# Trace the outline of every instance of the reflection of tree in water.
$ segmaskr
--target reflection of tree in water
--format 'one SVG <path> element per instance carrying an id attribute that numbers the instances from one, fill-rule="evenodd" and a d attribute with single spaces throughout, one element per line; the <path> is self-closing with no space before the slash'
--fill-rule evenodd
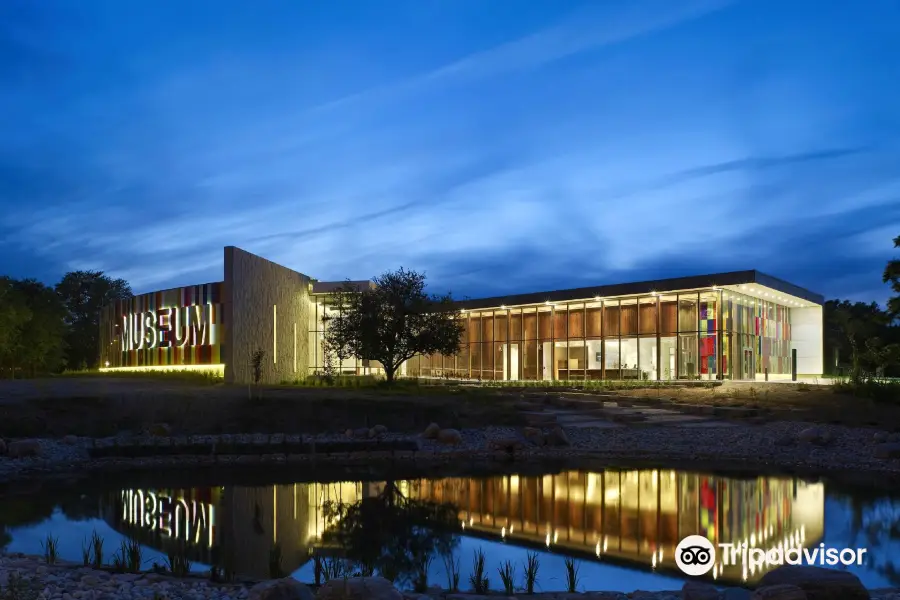
<path id="1" fill-rule="evenodd" d="M 19 496 L 12 496 L 0 502 L 0 515 L 5 526 L 10 527 L 22 527 L 40 523 L 50 518 L 58 504 L 58 498 L 51 498 L 45 494 L 30 494 Z"/>
<path id="2" fill-rule="evenodd" d="M 57 499 L 45 494 L 13 495 L 0 501 L 0 520 L 2 524 L 0 528 L 0 549 L 6 547 L 12 540 L 9 529 L 15 527 L 23 527 L 38 524 L 50 518 L 57 505 Z"/>
<path id="3" fill-rule="evenodd" d="M 389 481 L 380 493 L 351 504 L 329 501 L 323 505 L 325 520 L 334 524 L 323 534 L 323 541 L 340 546 L 346 559 L 356 565 L 361 573 L 375 572 L 401 585 L 417 582 L 417 587 L 425 584 L 423 576 L 435 555 L 445 556 L 453 552 L 458 543 L 458 509 L 452 505 L 410 499 L 403 495 L 394 482 Z"/>
<path id="4" fill-rule="evenodd" d="M 884 577 L 894 586 L 900 586 L 900 565 L 895 564 L 894 559 L 900 557 L 898 550 L 900 543 L 900 499 L 881 496 L 836 493 L 835 497 L 849 508 L 850 516 L 850 539 L 846 545 L 850 547 L 868 548 L 865 556 L 866 566 Z"/>
<path id="5" fill-rule="evenodd" d="M 62 512 L 69 521 L 84 521 L 99 518 L 101 514 L 98 497 L 92 495 L 78 494 L 71 494 L 58 499 L 57 504 Z"/>

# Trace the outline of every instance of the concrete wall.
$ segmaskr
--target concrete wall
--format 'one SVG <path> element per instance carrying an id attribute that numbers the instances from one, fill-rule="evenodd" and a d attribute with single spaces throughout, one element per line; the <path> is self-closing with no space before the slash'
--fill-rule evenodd
<path id="1" fill-rule="evenodd" d="M 308 331 L 310 278 L 302 274 L 235 247 L 229 245 L 225 250 L 225 264 L 224 301 L 226 342 L 222 352 L 225 365 L 225 381 L 231 383 L 248 383 L 252 381 L 251 355 L 256 349 L 265 351 L 261 383 L 273 383 L 305 377 L 308 373 L 309 345 Z"/>
<path id="2" fill-rule="evenodd" d="M 276 543 L 280 546 L 282 554 L 282 569 L 289 573 L 297 569 L 309 560 L 309 484 L 288 484 L 256 487 L 242 487 L 226 486 L 223 492 L 216 525 L 222 556 L 230 556 L 235 569 L 240 574 L 256 578 L 269 578 L 269 553 Z"/>
<path id="3" fill-rule="evenodd" d="M 809 307 L 797 308 L 791 308 L 791 348 L 797 350 L 797 369 L 798 375 L 821 375 L 823 371 L 823 314 L 821 305 L 814 305 Z"/>

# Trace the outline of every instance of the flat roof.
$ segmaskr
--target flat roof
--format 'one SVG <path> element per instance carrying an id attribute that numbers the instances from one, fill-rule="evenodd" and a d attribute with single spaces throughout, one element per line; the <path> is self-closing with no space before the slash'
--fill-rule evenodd
<path id="1" fill-rule="evenodd" d="M 607 285 L 601 285 L 560 290 L 461 300 L 455 303 L 459 308 L 472 310 L 495 307 L 503 305 L 523 305 L 560 302 L 620 296 L 645 295 L 703 288 L 756 284 L 820 305 L 824 303 L 824 296 L 769 275 L 753 270 L 720 273 Z"/>
<path id="2" fill-rule="evenodd" d="M 312 294 L 326 294 L 334 292 L 340 289 L 344 286 L 348 284 L 353 287 L 359 289 L 366 288 L 373 289 L 375 286 L 374 282 L 370 280 L 364 280 L 346 281 L 313 281 L 312 286 Z"/>

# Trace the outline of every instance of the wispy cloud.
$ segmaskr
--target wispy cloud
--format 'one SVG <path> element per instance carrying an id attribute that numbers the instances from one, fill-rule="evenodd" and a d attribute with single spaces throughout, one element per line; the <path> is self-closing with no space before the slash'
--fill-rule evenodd
<path id="1" fill-rule="evenodd" d="M 64 43 L 38 37 L 37 51 L 64 58 L 65 74 L 49 71 L 11 96 L 0 95 L 7 123 L 0 141 L 0 270 L 51 269 L 48 278 L 68 268 L 97 267 L 128 278 L 140 290 L 221 278 L 221 247 L 233 243 L 323 279 L 365 278 L 400 264 L 427 271 L 437 287 L 470 296 L 738 268 L 759 268 L 829 294 L 878 293 L 877 273 L 889 252 L 875 238 L 900 222 L 890 207 L 900 193 L 896 172 L 900 151 L 889 134 L 898 110 L 877 97 L 826 94 L 884 80 L 888 70 L 871 61 L 864 72 L 837 55 L 858 56 L 867 45 L 848 37 L 835 41 L 827 13 L 797 14 L 771 0 L 755 2 L 625 0 L 540 5 L 542 26 L 516 28 L 516 33 L 479 35 L 479 19 L 463 40 L 442 29 L 439 17 L 415 35 L 386 16 L 362 32 L 335 15 L 333 37 L 326 41 L 312 30 L 285 37 L 273 55 L 271 27 L 256 29 L 222 11 L 190 52 L 119 53 L 146 34 L 137 20 L 117 15 L 115 32 L 67 30 Z M 341 70 L 305 57 L 312 47 L 317 61 L 336 46 L 361 61 Z M 404 52 L 371 50 L 366 35 L 381 28 Z M 844 18 L 886 45 L 894 44 L 861 12 Z M 762 48 L 780 60 L 761 60 L 747 76 L 747 48 Z M 828 71 L 814 50 L 823 39 L 832 44 Z M 433 37 L 441 52 L 411 44 L 414 36 Z M 172 39 L 193 40 L 196 34 L 171 23 Z M 855 269 L 859 278 L 832 276 L 829 265 Z M 117 78 L 99 82 L 98 58 Z M 342 84 L 329 86 L 309 77 L 315 72 Z M 873 127 L 868 107 L 888 116 Z M 348 95 L 349 80 L 366 82 Z M 256 25 L 278 16 L 258 15 Z"/>

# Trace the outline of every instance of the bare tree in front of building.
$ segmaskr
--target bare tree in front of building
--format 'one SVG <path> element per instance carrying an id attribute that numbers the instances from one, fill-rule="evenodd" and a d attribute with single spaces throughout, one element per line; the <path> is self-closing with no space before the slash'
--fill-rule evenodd
<path id="1" fill-rule="evenodd" d="M 388 383 L 392 383 L 402 364 L 417 355 L 441 354 L 445 356 L 452 356 L 458 353 L 464 328 L 450 295 L 432 295 L 425 291 L 425 275 L 412 270 L 400 269 L 382 274 L 374 279 L 375 288 L 359 288 L 348 282 L 330 297 L 332 308 L 339 305 L 338 317 L 330 317 L 325 334 L 329 347 L 335 350 L 340 349 L 344 356 L 380 362 Z"/>
<path id="2" fill-rule="evenodd" d="M 259 348 L 251 354 L 250 360 L 250 364 L 252 372 L 253 383 L 258 389 L 262 376 L 265 352 Z"/>

